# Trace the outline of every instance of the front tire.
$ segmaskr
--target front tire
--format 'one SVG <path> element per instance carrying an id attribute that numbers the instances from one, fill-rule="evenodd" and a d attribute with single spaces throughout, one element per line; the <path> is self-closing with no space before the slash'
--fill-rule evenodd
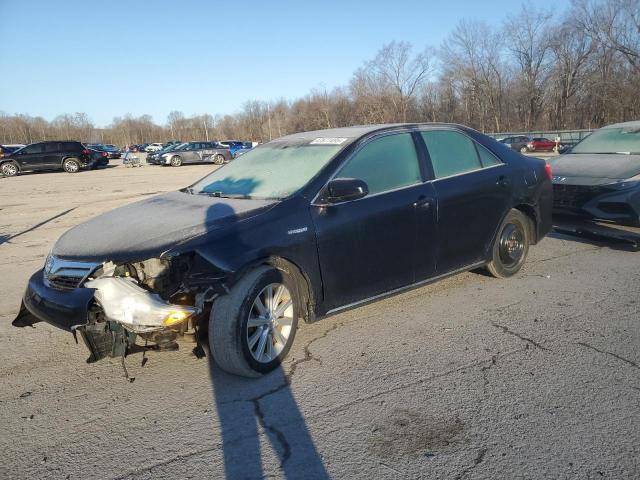
<path id="1" fill-rule="evenodd" d="M 519 210 L 512 209 L 507 215 L 499 230 L 492 249 L 492 261 L 487 265 L 487 269 L 491 275 L 497 278 L 507 278 L 516 274 L 522 267 L 526 259 L 528 253 L 533 226 L 531 220 Z"/>
<path id="2" fill-rule="evenodd" d="M 63 170 L 68 173 L 77 173 L 80 169 L 80 163 L 77 159 L 73 158 L 68 158 L 63 161 Z"/>
<path id="3" fill-rule="evenodd" d="M 225 157 L 221 154 L 216 154 L 213 158 L 213 163 L 216 165 L 220 165 L 224 164 L 225 160 Z"/>
<path id="4" fill-rule="evenodd" d="M 284 272 L 268 266 L 264 266 L 251 271 L 234 286 L 229 294 L 218 298 L 213 305 L 209 322 L 209 346 L 214 359 L 221 368 L 230 373 L 247 377 L 258 377 L 277 368 L 286 356 L 294 340 L 300 310 L 294 279 Z"/>
<path id="5" fill-rule="evenodd" d="M 178 167 L 182 165 L 182 160 L 180 156 L 176 155 L 172 157 L 170 161 L 171 166 L 176 167 Z"/>
<path id="6" fill-rule="evenodd" d="M 19 169 L 17 165 L 13 162 L 9 161 L 4 163 L 0 166 L 0 170 L 4 176 L 8 177 L 12 177 L 17 175 L 19 173 Z"/>
<path id="7" fill-rule="evenodd" d="M 529 151 L 527 147 L 521 147 L 520 152 L 523 153 L 527 153 Z"/>

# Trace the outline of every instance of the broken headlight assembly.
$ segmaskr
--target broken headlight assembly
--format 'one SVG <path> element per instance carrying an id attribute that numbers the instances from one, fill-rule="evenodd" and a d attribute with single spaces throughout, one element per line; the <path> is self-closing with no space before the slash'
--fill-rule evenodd
<path id="1" fill-rule="evenodd" d="M 151 349 L 156 350 L 174 350 L 178 348 L 176 341 L 178 335 L 195 332 L 193 328 L 202 309 L 194 306 L 194 297 L 188 290 L 183 288 L 182 279 L 189 266 L 178 259 L 171 261 L 154 259 L 115 265 L 110 262 L 105 263 L 93 273 L 81 287 L 95 289 L 93 306 L 89 309 L 89 317 L 86 324 L 73 327 L 74 334 L 77 329 L 91 353 L 88 362 L 93 362 L 105 357 L 124 357 L 130 353 Z M 136 341 L 139 337 L 143 345 Z"/>
<path id="2" fill-rule="evenodd" d="M 128 329 L 137 333 L 147 332 L 174 326 L 186 320 L 197 312 L 195 308 L 187 306 L 172 304 L 164 300 L 156 293 L 152 293 L 138 285 L 137 281 L 131 277 L 103 277 L 87 282 L 84 286 L 96 289 L 95 298 L 97 302 L 102 308 L 106 319 L 120 323 Z"/>

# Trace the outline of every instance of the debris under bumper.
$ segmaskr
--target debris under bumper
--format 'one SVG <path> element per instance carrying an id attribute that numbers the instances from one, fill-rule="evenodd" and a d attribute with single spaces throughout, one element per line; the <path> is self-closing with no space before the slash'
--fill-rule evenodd
<path id="1" fill-rule="evenodd" d="M 87 361 L 93 362 L 105 357 L 123 357 L 130 353 L 147 349 L 172 350 L 177 348 L 176 339 L 178 334 L 186 330 L 190 319 L 196 315 L 198 309 L 187 305 L 176 305 L 163 300 L 160 296 L 141 287 L 133 278 L 105 276 L 87 282 L 81 287 L 65 290 L 54 288 L 46 284 L 42 269 L 33 275 L 28 284 L 20 311 L 12 325 L 21 327 L 28 326 L 41 320 L 73 333 L 79 332 L 91 354 Z M 144 341 L 144 346 L 135 344 L 138 336 Z"/>

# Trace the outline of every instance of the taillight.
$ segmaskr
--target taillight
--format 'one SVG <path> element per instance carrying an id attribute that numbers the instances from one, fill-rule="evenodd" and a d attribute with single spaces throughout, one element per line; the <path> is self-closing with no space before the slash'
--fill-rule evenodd
<path id="1" fill-rule="evenodd" d="M 89 155 L 89 151 L 86 149 L 85 149 L 81 152 L 85 155 Z"/>
<path id="2" fill-rule="evenodd" d="M 107 157 L 109 155 L 105 152 L 102 152 L 101 156 L 103 157 Z"/>
<path id="3" fill-rule="evenodd" d="M 547 163 L 546 165 L 545 163 L 545 171 L 550 181 L 551 179 L 552 181 L 552 169 L 551 165 Z"/>

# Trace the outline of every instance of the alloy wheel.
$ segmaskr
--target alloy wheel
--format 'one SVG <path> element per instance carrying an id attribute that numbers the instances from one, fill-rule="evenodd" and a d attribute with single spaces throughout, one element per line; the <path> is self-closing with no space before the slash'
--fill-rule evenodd
<path id="1" fill-rule="evenodd" d="M 9 177 L 17 174 L 17 168 L 14 163 L 9 162 L 2 165 L 2 172 L 4 175 Z"/>
<path id="2" fill-rule="evenodd" d="M 64 166 L 65 170 L 69 173 L 75 173 L 79 170 L 79 166 L 77 162 L 73 161 L 67 161 Z"/>
<path id="3" fill-rule="evenodd" d="M 250 311 L 246 329 L 246 340 L 252 356 L 257 362 L 268 363 L 275 359 L 284 349 L 291 335 L 293 320 L 293 300 L 289 291 L 285 285 L 280 283 L 273 283 L 266 286 L 255 298 Z"/>

